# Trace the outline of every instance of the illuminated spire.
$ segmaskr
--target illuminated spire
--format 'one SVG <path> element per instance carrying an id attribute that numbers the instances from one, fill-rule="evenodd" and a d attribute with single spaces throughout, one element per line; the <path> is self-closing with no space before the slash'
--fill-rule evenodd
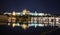
<path id="1" fill-rule="evenodd" d="M 38 15 L 36 10 L 35 13 L 36 17 Z"/>
<path id="2" fill-rule="evenodd" d="M 37 13 L 37 11 L 34 12 Z"/>
<path id="3" fill-rule="evenodd" d="M 12 14 L 14 17 L 16 14 L 14 10 Z"/>

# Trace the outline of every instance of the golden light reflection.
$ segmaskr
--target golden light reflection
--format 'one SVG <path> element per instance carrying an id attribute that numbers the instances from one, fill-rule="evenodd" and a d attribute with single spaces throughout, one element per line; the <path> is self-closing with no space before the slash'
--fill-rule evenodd
<path id="1" fill-rule="evenodd" d="M 13 23 L 12 27 L 13 25 L 13 27 L 17 26 L 21 26 L 20 25 L 19 23 L 15 24 L 17 23 Z"/>
<path id="2" fill-rule="evenodd" d="M 22 27 L 24 30 L 28 28 L 29 27 L 25 24 L 23 24 Z"/>

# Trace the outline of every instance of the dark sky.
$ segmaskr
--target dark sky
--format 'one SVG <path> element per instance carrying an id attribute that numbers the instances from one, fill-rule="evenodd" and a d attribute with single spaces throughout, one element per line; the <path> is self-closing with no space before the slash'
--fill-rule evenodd
<path id="1" fill-rule="evenodd" d="M 31 11 L 32 12 L 37 11 L 38 12 L 42 12 L 54 14 L 60 14 L 60 0 L 0 0 L 0 11 L 8 11 L 9 12 L 14 10 L 17 11 L 22 11 L 23 9 L 27 9 Z"/>

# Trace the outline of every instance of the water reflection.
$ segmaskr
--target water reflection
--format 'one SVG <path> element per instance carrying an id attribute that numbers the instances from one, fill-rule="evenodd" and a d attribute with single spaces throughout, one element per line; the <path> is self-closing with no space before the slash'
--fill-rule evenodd
<path id="1" fill-rule="evenodd" d="M 0 32 L 5 33 L 9 34 L 7 33 L 12 34 L 34 34 L 32 33 L 36 34 L 40 34 L 47 31 L 52 30 L 56 28 L 58 27 L 54 27 L 54 28 L 50 26 L 42 27 L 36 27 L 36 28 L 33 26 L 28 28 L 24 30 L 21 26 L 17 26 L 13 28 L 14 27 L 10 26 L 4 25 L 5 26 L 0 26 Z"/>

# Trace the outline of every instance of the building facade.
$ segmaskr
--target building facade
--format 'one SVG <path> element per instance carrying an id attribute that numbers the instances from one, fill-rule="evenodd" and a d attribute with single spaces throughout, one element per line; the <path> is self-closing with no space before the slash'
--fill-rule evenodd
<path id="1" fill-rule="evenodd" d="M 9 16 L 8 23 L 10 23 L 14 25 L 15 24 L 17 26 L 19 26 L 19 24 L 28 24 L 26 25 L 33 24 L 37 24 L 35 25 L 39 24 L 43 24 L 45 26 L 59 26 L 60 22 L 60 16 L 52 15 L 53 14 L 41 13 L 34 12 L 36 13 L 31 13 L 31 12 L 27 10 L 23 10 L 23 12 L 15 12 L 9 13 L 5 13 L 3 14 L 8 14 Z"/>

